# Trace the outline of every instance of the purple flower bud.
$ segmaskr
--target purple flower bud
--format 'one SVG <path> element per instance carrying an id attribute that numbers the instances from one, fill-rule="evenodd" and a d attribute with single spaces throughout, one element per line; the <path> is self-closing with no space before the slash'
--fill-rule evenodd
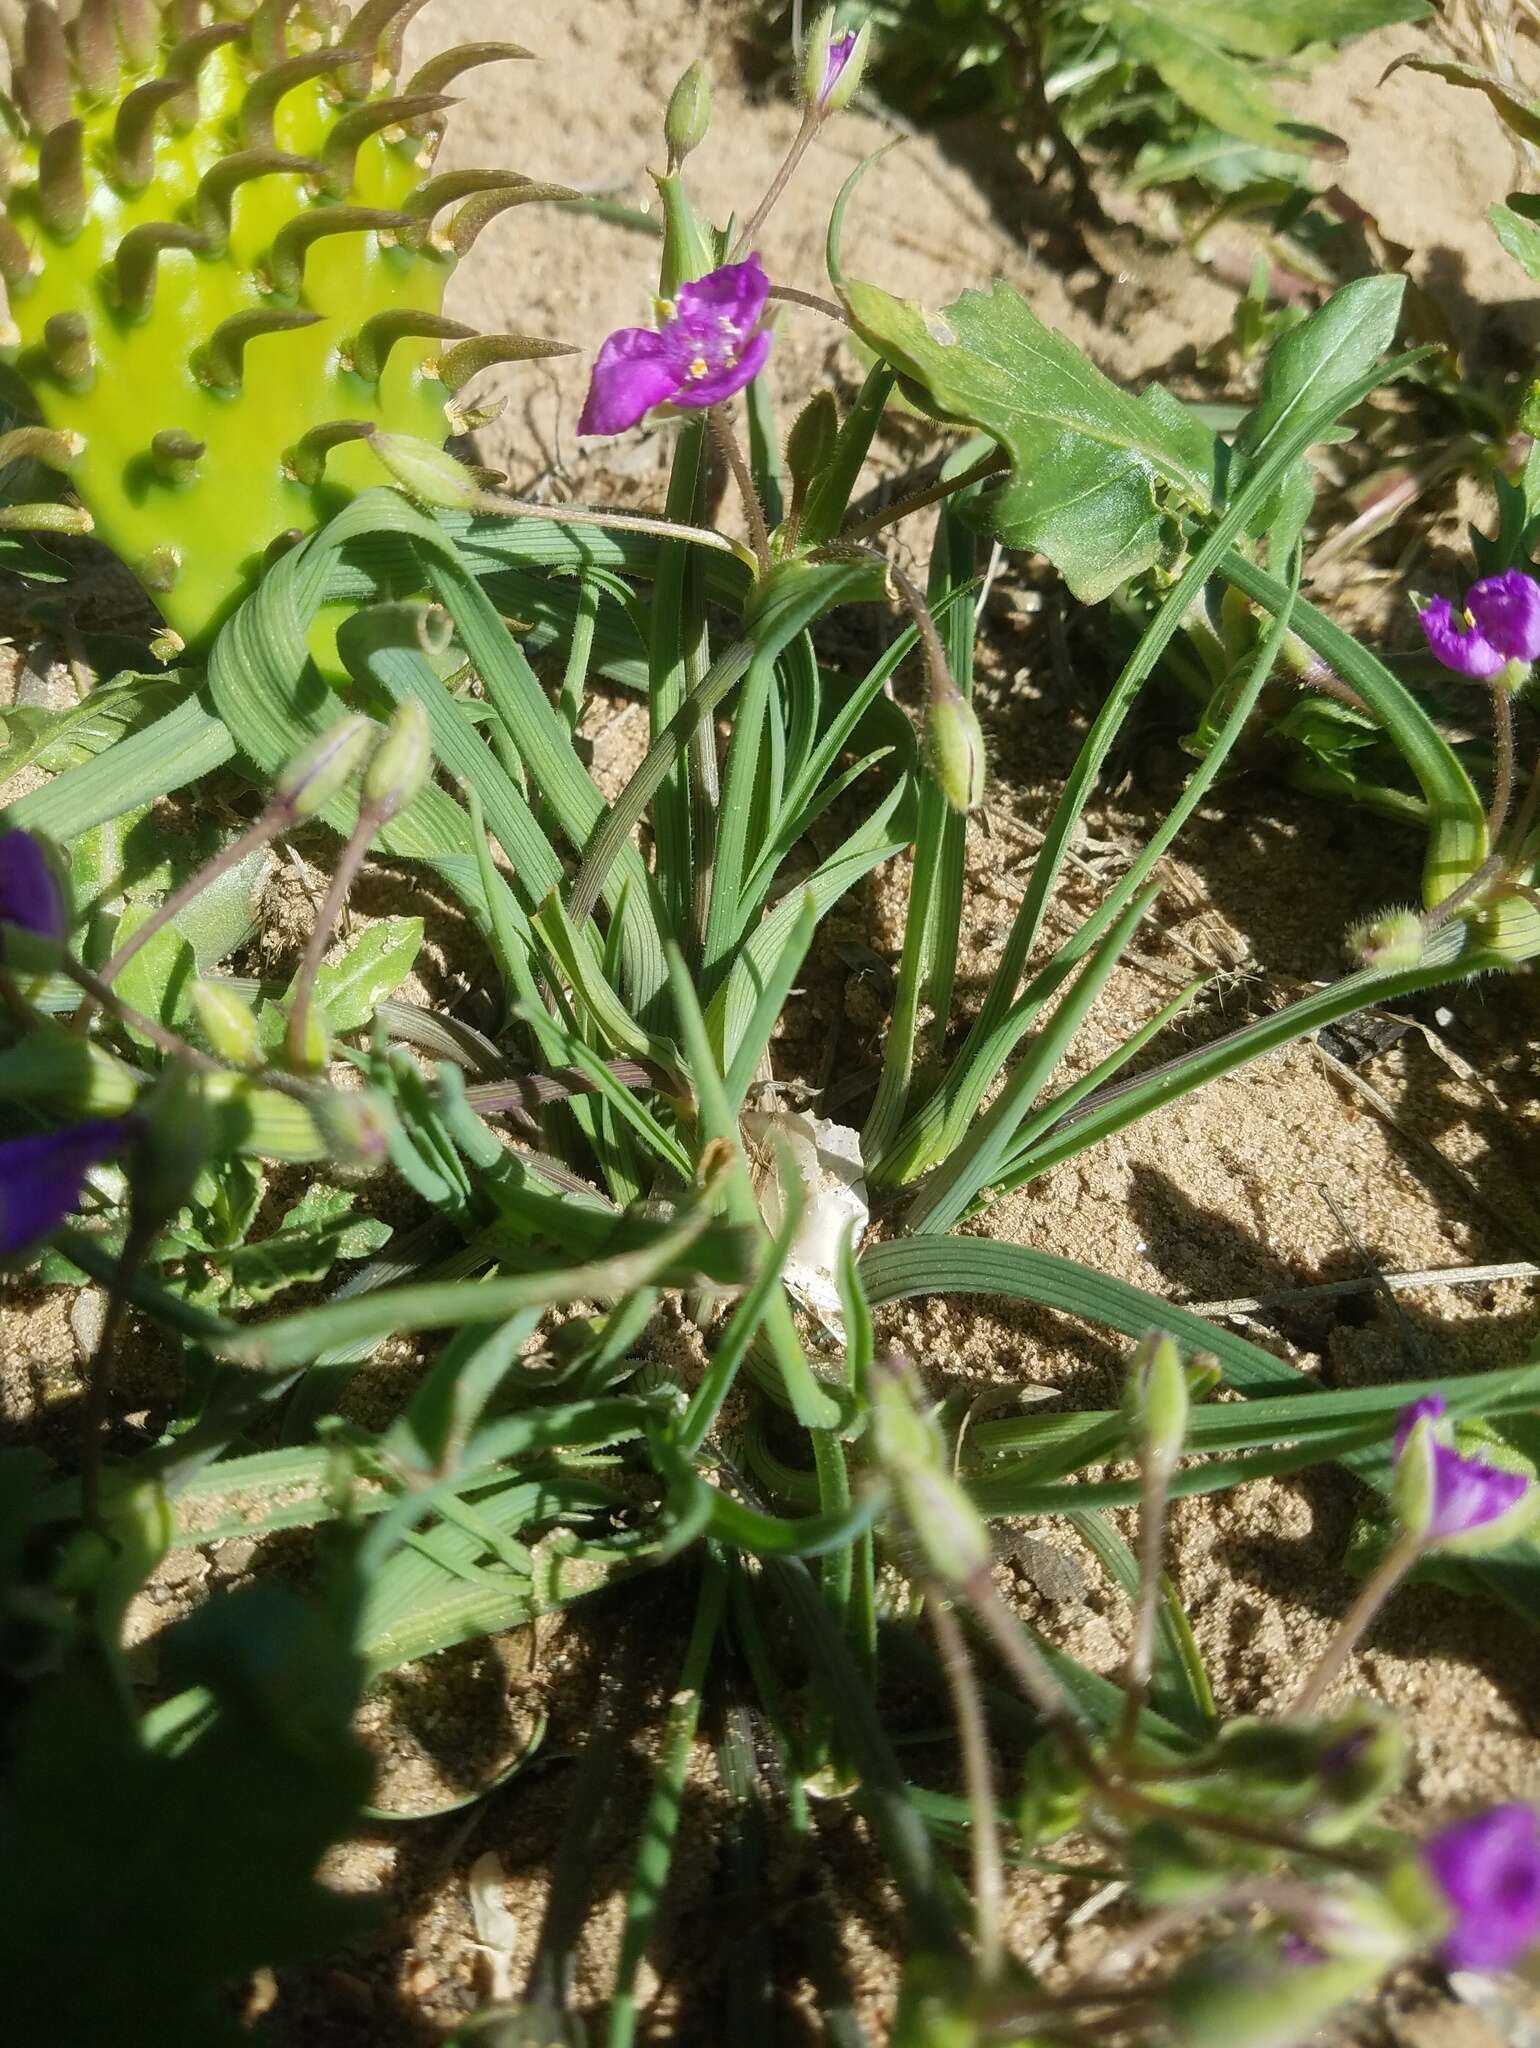
<path id="1" fill-rule="evenodd" d="M 1510 570 L 1501 575 L 1482 579 L 1467 590 L 1463 614 L 1457 614 L 1448 599 L 1435 599 L 1419 612 L 1419 619 L 1433 653 L 1444 666 L 1457 673 L 1477 679 L 1492 679 L 1511 663 L 1530 664 L 1540 658 L 1540 583 L 1522 571 Z"/>
<path id="2" fill-rule="evenodd" d="M 615 435 L 637 424 L 655 406 L 668 402 L 691 409 L 705 409 L 746 388 L 763 366 L 770 352 L 771 334 L 761 325 L 770 285 L 756 252 L 742 263 L 726 265 L 681 288 L 659 330 L 627 328 L 610 335 L 600 349 L 577 430 L 584 435 Z"/>
<path id="3" fill-rule="evenodd" d="M 8 925 L 52 944 L 62 943 L 69 923 L 60 883 L 40 842 L 24 830 L 14 829 L 0 835 L 0 927 Z M 0 930 L 0 962 L 5 958 L 4 935 Z"/>
<path id="4" fill-rule="evenodd" d="M 1417 1402 L 1402 1413 L 1395 1436 L 1398 1503 L 1416 1494 L 1419 1503 L 1414 1516 L 1417 1531 L 1429 1545 L 1458 1539 L 1513 1515 L 1530 1493 L 1530 1481 L 1524 1474 L 1500 1469 L 1479 1459 L 1462 1456 L 1445 1440 L 1449 1425 L 1440 1423 L 1447 1407 L 1442 1397 L 1434 1395 Z M 1412 1470 L 1414 1460 L 1423 1466 L 1417 1473 Z"/>
<path id="5" fill-rule="evenodd" d="M 1450 1908 L 1454 1922 L 1442 1945 L 1443 1960 L 1453 1969 L 1502 1970 L 1540 1937 L 1540 1816 L 1526 1804 L 1509 1804 L 1454 1824 L 1431 1837 L 1423 1846 L 1422 1858 Z"/>
<path id="6" fill-rule="evenodd" d="M 828 45 L 824 75 L 816 103 L 820 107 L 825 106 L 854 52 L 858 38 L 857 30 L 848 30 L 831 39 Z"/>
<path id="7" fill-rule="evenodd" d="M 86 1170 L 112 1155 L 139 1134 L 140 1120 L 134 1115 L 83 1122 L 50 1134 L 0 1141 L 0 1258 L 8 1259 L 41 1243 L 65 1218 L 78 1202 Z"/>

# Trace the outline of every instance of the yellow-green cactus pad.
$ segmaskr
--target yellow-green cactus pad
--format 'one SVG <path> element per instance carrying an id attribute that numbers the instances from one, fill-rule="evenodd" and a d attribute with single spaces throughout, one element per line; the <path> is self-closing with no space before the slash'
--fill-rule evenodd
<path id="1" fill-rule="evenodd" d="M 384 480 L 362 436 L 378 428 L 437 441 L 464 420 L 455 396 L 472 374 L 496 361 L 560 352 L 557 345 L 514 336 L 478 336 L 442 317 L 445 283 L 484 225 L 507 207 L 567 194 L 507 171 L 432 172 L 455 77 L 474 66 L 528 54 L 507 43 L 452 49 L 400 84 L 401 37 L 424 0 L 367 0 L 355 10 L 322 0 L 29 0 L 0 0 L 0 21 L 12 45 L 15 104 L 5 106 L 6 207 L 0 249 L 11 323 L 4 339 L 47 431 L 0 454 L 34 456 L 67 468 L 85 513 L 58 506 L 0 508 L 0 526 L 94 526 L 141 577 L 174 631 L 188 644 L 204 639 L 248 588 L 268 549 L 282 536 L 311 529 L 353 491 Z"/>

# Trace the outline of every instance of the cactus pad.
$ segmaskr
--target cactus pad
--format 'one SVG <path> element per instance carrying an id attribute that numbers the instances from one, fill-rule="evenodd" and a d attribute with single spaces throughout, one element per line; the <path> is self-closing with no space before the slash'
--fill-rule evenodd
<path id="1" fill-rule="evenodd" d="M 353 491 L 386 480 L 361 436 L 377 427 L 437 441 L 465 420 L 455 396 L 469 376 L 495 362 L 560 350 L 516 335 L 479 337 L 442 316 L 445 283 L 484 225 L 509 206 L 567 194 L 506 171 L 432 172 L 454 77 L 476 65 L 527 55 L 511 44 L 479 44 L 448 52 L 399 84 L 403 30 L 425 0 L 366 0 L 353 13 L 331 0 L 48 0 L 0 0 L 0 21 L 12 45 L 15 106 L 5 106 L 6 204 L 0 255 L 11 321 L 3 343 L 47 431 L 0 454 L 37 456 L 66 468 L 92 523 L 135 571 L 183 642 L 203 640 L 245 591 L 278 537 L 311 529 Z M 68 526 L 69 507 L 0 509 L 0 526 Z"/>

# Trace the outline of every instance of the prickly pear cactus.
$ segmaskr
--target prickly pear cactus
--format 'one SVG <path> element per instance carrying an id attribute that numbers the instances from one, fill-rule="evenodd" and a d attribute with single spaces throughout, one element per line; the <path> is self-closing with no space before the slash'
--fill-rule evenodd
<path id="1" fill-rule="evenodd" d="M 434 440 L 475 418 L 459 408 L 462 385 L 491 362 L 558 352 L 556 346 L 513 336 L 480 336 L 442 317 L 444 285 L 485 224 L 508 207 L 565 193 L 504 171 L 432 172 L 454 79 L 472 67 L 529 53 L 490 42 L 446 52 L 399 86 L 402 36 L 426 0 L 364 0 L 356 11 L 322 0 L 0 0 L 0 20 L 12 45 L 14 106 L 5 105 L 6 194 L 0 260 L 11 315 L 6 349 L 44 424 L 0 452 L 65 466 L 86 510 L 72 520 L 95 528 L 132 566 L 184 643 L 204 639 L 249 586 L 266 550 L 282 535 L 310 529 L 356 489 L 387 480 L 361 436 L 377 427 Z M 69 525 L 69 507 L 8 507 L 0 527 Z"/>

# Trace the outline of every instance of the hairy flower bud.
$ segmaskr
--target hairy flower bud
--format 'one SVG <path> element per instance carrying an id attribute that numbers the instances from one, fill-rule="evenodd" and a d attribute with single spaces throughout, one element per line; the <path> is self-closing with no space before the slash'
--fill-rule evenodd
<path id="1" fill-rule="evenodd" d="M 1185 1442 L 1189 1409 L 1189 1389 L 1187 1373 L 1176 1344 L 1169 1336 L 1153 1333 L 1140 1344 L 1130 1363 L 1130 1374 L 1125 1388 L 1124 1405 L 1143 1453 L 1169 1472 L 1179 1458 Z"/>
<path id="2" fill-rule="evenodd" d="M 200 1027 L 211 1050 L 217 1058 L 235 1067 L 254 1068 L 262 1065 L 262 1051 L 257 1021 L 250 1007 L 227 986 L 200 978 L 192 985 L 191 1002 Z"/>
<path id="3" fill-rule="evenodd" d="M 35 834 L 16 829 L 0 834 L 0 965 L 13 972 L 46 975 L 57 965 L 69 926 L 69 911 L 60 865 L 48 845 Z"/>
<path id="4" fill-rule="evenodd" d="M 817 116 L 826 117 L 843 110 L 860 85 L 869 52 L 871 36 L 870 22 L 864 22 L 859 30 L 835 31 L 835 7 L 825 7 L 811 28 L 804 47 L 800 85 L 804 102 Z"/>
<path id="5" fill-rule="evenodd" d="M 365 802 L 385 808 L 392 817 L 408 807 L 425 786 L 432 766 L 431 734 L 427 714 L 420 702 L 412 697 L 398 706 L 363 775 L 363 794 Z"/>
<path id="6" fill-rule="evenodd" d="M 348 785 L 363 763 L 380 730 L 374 721 L 356 712 L 341 719 L 305 747 L 282 769 L 275 788 L 297 817 L 304 818 L 318 814 Z"/>
<path id="7" fill-rule="evenodd" d="M 152 1091 L 139 1102 L 142 1130 L 130 1174 L 134 1227 L 146 1232 L 156 1231 L 181 1209 L 205 1163 L 213 1138 L 213 1122 L 204 1094 L 203 1075 L 179 1058 L 166 1065 Z"/>
<path id="8" fill-rule="evenodd" d="M 712 91 L 709 76 L 702 61 L 697 59 L 683 74 L 673 90 L 665 116 L 664 133 L 669 155 L 670 169 L 674 169 L 704 141 L 709 127 L 712 108 Z"/>
<path id="9" fill-rule="evenodd" d="M 369 435 L 369 445 L 381 462 L 410 497 L 427 507 L 472 512 L 498 507 L 499 501 L 485 489 L 468 468 L 447 451 L 419 438 L 379 432 Z"/>
<path id="10" fill-rule="evenodd" d="M 971 705 L 955 687 L 933 695 L 926 709 L 925 728 L 927 763 L 951 809 L 964 814 L 982 802 L 986 781 L 986 752 L 982 729 Z"/>
<path id="11" fill-rule="evenodd" d="M 379 1166 L 389 1156 L 393 1117 L 386 1099 L 376 1092 L 329 1089 L 318 1092 L 309 1105 L 329 1154 L 340 1164 L 368 1168 Z"/>
<path id="12" fill-rule="evenodd" d="M 1418 912 L 1409 909 L 1390 912 L 1354 928 L 1347 937 L 1348 957 L 1361 966 L 1387 972 L 1399 972 L 1414 969 L 1422 963 L 1426 944 L 1426 931 Z"/>

